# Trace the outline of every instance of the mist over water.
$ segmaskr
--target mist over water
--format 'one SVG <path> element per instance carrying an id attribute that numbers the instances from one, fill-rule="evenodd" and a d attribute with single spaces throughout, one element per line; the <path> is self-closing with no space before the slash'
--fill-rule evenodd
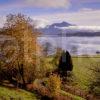
<path id="1" fill-rule="evenodd" d="M 55 37 L 51 36 L 43 36 L 38 38 L 38 42 L 41 44 L 43 44 L 47 42 L 48 42 L 54 47 L 52 48 L 57 48 L 58 47 L 63 49 L 64 50 L 68 50 L 71 54 L 80 55 L 94 55 L 98 52 L 100 52 L 100 37 L 57 37 L 53 36 Z"/>

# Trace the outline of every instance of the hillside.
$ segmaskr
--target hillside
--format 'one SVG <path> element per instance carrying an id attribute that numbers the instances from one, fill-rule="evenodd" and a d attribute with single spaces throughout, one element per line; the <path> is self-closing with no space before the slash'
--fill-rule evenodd
<path id="1" fill-rule="evenodd" d="M 33 93 L 31 93 L 27 91 L 21 89 L 9 88 L 0 86 L 0 100 L 37 100 L 36 95 Z"/>

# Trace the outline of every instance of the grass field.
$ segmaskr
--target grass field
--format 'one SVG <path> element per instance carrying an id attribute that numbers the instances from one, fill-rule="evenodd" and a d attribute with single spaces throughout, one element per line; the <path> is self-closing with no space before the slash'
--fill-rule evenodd
<path id="1" fill-rule="evenodd" d="M 86 90 L 89 84 L 89 82 L 92 78 L 93 75 L 91 70 L 89 69 L 95 66 L 92 65 L 95 64 L 99 62 L 100 62 L 100 56 L 90 56 L 92 57 L 84 56 L 86 57 L 81 56 L 79 57 L 72 57 L 74 67 L 73 72 L 77 79 L 78 83 L 79 86 Z"/>
<path id="2" fill-rule="evenodd" d="M 27 91 L 19 89 L 12 89 L 5 87 L 0 86 L 0 100 L 37 100 L 36 95 L 33 93 L 31 93 Z"/>
<path id="3" fill-rule="evenodd" d="M 66 96 L 72 97 L 73 99 L 74 100 L 86 100 L 84 98 L 71 94 L 62 90 L 61 89 L 61 94 L 65 95 Z"/>
<path id="4" fill-rule="evenodd" d="M 74 57 L 76 56 L 72 57 L 73 65 L 74 65 L 73 70 L 73 72 L 76 78 L 75 82 L 78 84 L 76 86 L 81 88 L 82 89 L 86 90 L 86 91 L 88 90 L 88 86 L 90 81 L 91 78 L 92 80 L 92 71 L 89 69 L 95 66 L 92 65 L 100 61 L 100 56 L 94 56 L 90 57 L 86 56 L 78 56 Z M 35 94 L 24 90 L 18 89 L 11 89 L 4 87 L 0 86 L 0 100 L 11 100 L 12 97 L 14 100 L 37 100 L 36 96 Z M 84 100 L 84 99 L 78 96 L 73 95 L 64 91 L 62 91 L 62 94 L 67 96 L 67 95 L 71 97 L 75 98 L 75 100 Z M 47 67 L 49 63 L 49 67 L 46 69 L 52 69 L 54 68 L 51 63 L 52 62 L 52 58 L 54 57 L 49 57 L 46 62 L 48 62 L 47 65 Z"/>
<path id="5" fill-rule="evenodd" d="M 93 64 L 97 65 L 95 64 L 100 62 L 100 55 L 96 56 L 98 55 L 88 56 L 84 55 L 86 56 L 72 56 L 72 60 L 74 68 L 73 66 L 73 74 L 74 74 L 76 78 L 75 82 L 76 80 L 77 86 L 78 86 L 82 88 L 83 89 L 87 90 L 90 83 L 89 83 L 92 78 L 93 80 L 93 75 L 91 70 L 89 69 L 93 67 L 94 67 Z M 46 62 L 51 62 L 53 57 L 51 56 L 52 57 L 48 57 Z M 54 68 L 51 63 L 51 67 L 48 67 L 52 69 Z"/>
<path id="6" fill-rule="evenodd" d="M 0 100 L 39 100 L 41 99 L 37 99 L 35 94 L 24 90 L 18 89 L 11 89 L 6 87 L 0 86 Z M 83 98 L 72 94 L 64 91 L 62 90 L 60 91 L 63 96 L 68 96 L 72 98 L 74 99 L 72 100 L 86 100 L 84 99 Z"/>

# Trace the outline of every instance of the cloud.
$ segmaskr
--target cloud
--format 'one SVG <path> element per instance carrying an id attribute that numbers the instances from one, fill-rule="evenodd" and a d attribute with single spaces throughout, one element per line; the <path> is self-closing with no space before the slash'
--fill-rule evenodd
<path id="1" fill-rule="evenodd" d="M 48 22 L 50 21 L 48 21 L 44 19 L 38 19 L 34 18 L 33 21 L 35 28 L 43 28 L 50 23 Z"/>
<path id="2" fill-rule="evenodd" d="M 100 2 L 100 0 L 78 0 L 79 2 L 84 3 L 91 3 L 96 2 Z"/>
<path id="3" fill-rule="evenodd" d="M 2 28 L 6 20 L 6 17 L 1 15 L 0 16 L 0 28 Z"/>
<path id="4" fill-rule="evenodd" d="M 70 26 L 68 27 L 61 27 L 60 29 L 64 30 L 69 29 L 67 30 L 80 31 L 89 31 L 92 32 L 90 31 L 94 32 L 92 31 L 96 32 L 100 32 L 100 26 Z M 59 28 L 59 27 L 58 26 L 58 28 Z"/>
<path id="5" fill-rule="evenodd" d="M 75 1 L 74 2 L 83 4 L 84 3 L 92 3 L 96 2 L 100 3 L 100 0 L 71 0 L 72 2 Z"/>
<path id="6" fill-rule="evenodd" d="M 16 0 L 18 1 L 14 0 L 16 1 L 9 3 L 11 2 L 7 3 L 3 4 L 4 5 L 0 4 L 0 8 L 9 7 L 16 7 L 14 8 L 18 7 L 16 8 L 30 7 L 43 8 L 68 8 L 70 5 L 70 0 Z"/>
<path id="7" fill-rule="evenodd" d="M 57 22 L 66 21 L 73 24 L 84 26 L 100 26 L 100 10 L 97 10 L 84 8 L 76 12 L 68 12 L 60 13 L 46 14 L 46 13 L 38 15 L 32 15 L 31 13 L 30 17 L 34 20 L 37 20 L 35 21 L 36 27 L 43 27 L 48 24 L 53 24 L 51 23 Z M 0 16 L 0 21 L 1 19 L 0 23 L 0 27 L 3 26 L 4 20 L 5 22 L 5 17 L 1 15 Z"/>
<path id="8" fill-rule="evenodd" d="M 41 7 L 46 8 L 65 8 L 69 6 L 70 4 L 69 0 L 24 0 L 24 2 L 27 6 L 28 5 L 36 7 L 40 7 L 41 9 Z"/>
<path id="9" fill-rule="evenodd" d="M 76 12 L 71 13 L 73 12 L 63 13 L 58 13 L 51 15 L 53 14 L 48 14 L 37 16 L 31 16 L 34 18 L 39 18 L 37 19 L 42 18 L 49 21 L 50 23 L 50 24 L 54 22 L 57 22 L 66 21 L 73 24 L 85 26 L 100 26 L 100 10 L 82 10 L 84 11 L 81 10 Z"/>
<path id="10" fill-rule="evenodd" d="M 86 12 L 90 11 L 94 11 L 94 9 L 88 8 L 81 8 L 83 9 L 79 9 L 79 11 Z"/>

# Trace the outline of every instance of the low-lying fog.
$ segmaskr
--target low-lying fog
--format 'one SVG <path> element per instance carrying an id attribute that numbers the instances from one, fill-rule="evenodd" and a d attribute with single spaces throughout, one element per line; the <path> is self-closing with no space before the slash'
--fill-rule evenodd
<path id="1" fill-rule="evenodd" d="M 40 37 L 39 36 L 38 40 L 40 44 L 44 44 L 44 46 L 46 42 L 49 42 L 51 44 L 52 48 L 56 48 L 59 47 L 63 49 L 64 50 L 68 50 L 71 54 L 84 55 L 95 55 L 96 53 L 100 53 L 100 37 L 55 37 L 51 36 L 53 37 L 47 36 L 42 37 L 44 36 Z"/>

